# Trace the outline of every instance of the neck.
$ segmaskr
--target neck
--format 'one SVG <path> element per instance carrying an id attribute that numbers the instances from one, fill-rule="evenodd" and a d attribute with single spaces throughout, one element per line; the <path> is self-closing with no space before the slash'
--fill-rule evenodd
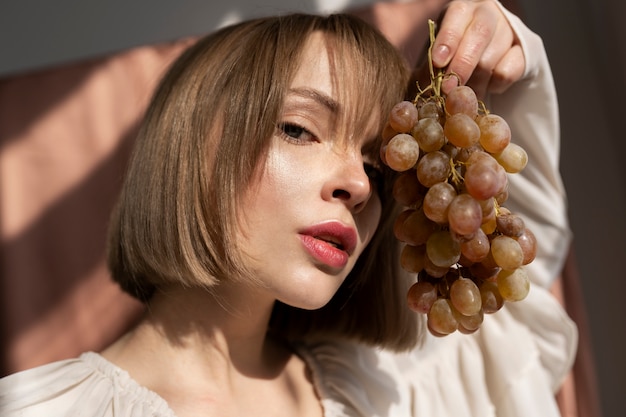
<path id="1" fill-rule="evenodd" d="M 230 380 L 236 375 L 254 378 L 270 379 L 280 372 L 289 356 L 288 350 L 267 336 L 267 329 L 274 301 L 256 290 L 235 288 L 236 284 L 225 284 L 212 293 L 202 289 L 168 288 L 156 294 L 148 307 L 146 317 L 135 330 L 102 354 L 129 371 L 140 383 L 150 386 L 152 378 L 157 380 L 168 374 L 184 373 L 186 382 Z M 163 364 L 158 370 L 153 368 L 155 363 Z"/>

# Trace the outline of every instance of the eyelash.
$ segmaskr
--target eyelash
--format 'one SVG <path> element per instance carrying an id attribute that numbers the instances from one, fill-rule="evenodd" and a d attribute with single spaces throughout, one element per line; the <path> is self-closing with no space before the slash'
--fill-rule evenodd
<path id="1" fill-rule="evenodd" d="M 277 126 L 281 136 L 286 140 L 293 143 L 298 144 L 304 144 L 316 141 L 318 139 L 309 130 L 297 124 L 293 123 L 279 123 Z M 308 139 L 304 139 L 299 136 L 303 134 L 310 136 Z M 292 131 L 297 130 L 297 136 L 293 136 Z"/>
<path id="2" fill-rule="evenodd" d="M 280 135 L 289 142 L 301 145 L 316 141 L 318 139 L 310 131 L 302 126 L 295 123 L 279 123 L 277 126 Z M 381 185 L 384 179 L 384 171 L 379 163 L 366 163 L 364 165 L 364 169 L 367 175 L 373 183 Z M 310 136 L 309 140 L 298 137 L 303 134 Z M 297 130 L 297 136 L 293 136 L 292 130 Z"/>

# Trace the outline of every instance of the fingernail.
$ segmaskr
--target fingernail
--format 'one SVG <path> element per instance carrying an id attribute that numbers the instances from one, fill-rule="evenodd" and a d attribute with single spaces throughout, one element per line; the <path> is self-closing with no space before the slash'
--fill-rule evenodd
<path id="1" fill-rule="evenodd" d="M 449 57 L 450 51 L 449 47 L 445 45 L 440 45 L 433 50 L 433 62 L 436 66 L 441 67 L 446 65 L 448 57 Z"/>

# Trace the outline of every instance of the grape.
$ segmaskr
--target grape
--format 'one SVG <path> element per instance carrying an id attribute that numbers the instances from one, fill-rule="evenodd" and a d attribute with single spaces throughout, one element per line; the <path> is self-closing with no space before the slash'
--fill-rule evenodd
<path id="1" fill-rule="evenodd" d="M 447 96 L 445 102 L 445 108 L 447 112 L 452 115 L 460 113 L 466 114 L 473 119 L 478 115 L 478 101 L 475 93 L 469 86 L 457 86 L 450 91 Z"/>
<path id="2" fill-rule="evenodd" d="M 426 243 L 426 250 L 427 256 L 433 264 L 439 267 L 449 267 L 455 264 L 459 260 L 461 252 L 459 243 L 453 239 L 451 235 L 448 231 L 443 230 L 434 232 L 428 239 Z"/>
<path id="3" fill-rule="evenodd" d="M 425 152 L 432 152 L 441 149 L 445 143 L 444 129 L 437 119 L 433 118 L 423 118 L 417 122 L 411 133 L 417 141 L 421 149 Z"/>
<path id="4" fill-rule="evenodd" d="M 479 289 L 475 283 L 471 279 L 462 277 L 455 280 L 450 287 L 450 299 L 452 304 L 460 314 L 467 316 L 471 316 L 479 313 L 481 309 L 482 305 L 481 297 Z"/>
<path id="5" fill-rule="evenodd" d="M 438 298 L 432 305 L 427 316 L 428 326 L 437 333 L 443 335 L 450 334 L 457 330 L 458 326 L 458 322 L 455 317 L 449 300 L 442 298 Z"/>
<path id="6" fill-rule="evenodd" d="M 428 256 L 425 256 L 424 261 L 424 271 L 430 276 L 434 278 L 441 278 L 445 276 L 449 271 L 449 266 L 439 266 L 434 264 Z"/>
<path id="7" fill-rule="evenodd" d="M 423 199 L 427 189 L 420 184 L 415 172 L 411 170 L 401 173 L 394 182 L 392 193 L 393 196 L 396 201 L 405 206 L 415 206 Z"/>
<path id="8" fill-rule="evenodd" d="M 473 197 L 468 194 L 459 194 L 453 199 L 448 208 L 447 213 L 448 221 L 450 229 L 461 236 L 472 236 L 480 227 L 483 219 L 481 206 Z"/>
<path id="9" fill-rule="evenodd" d="M 500 267 L 506 270 L 513 270 L 518 268 L 523 264 L 524 254 L 520 245 L 516 240 L 508 236 L 501 235 L 491 239 L 491 254 L 496 264 Z"/>
<path id="10" fill-rule="evenodd" d="M 393 228 L 395 238 L 403 242 L 407 242 L 409 237 L 406 237 L 406 229 L 404 223 L 409 216 L 417 210 L 409 209 L 402 212 L 396 217 Z"/>
<path id="11" fill-rule="evenodd" d="M 482 221 L 481 228 L 485 234 L 490 235 L 491 235 L 495 232 L 497 227 L 496 214 L 495 210 L 485 216 Z"/>
<path id="12" fill-rule="evenodd" d="M 502 270 L 497 277 L 497 283 L 498 289 L 503 299 L 507 301 L 521 301 L 526 297 L 530 289 L 530 283 L 525 269 L 521 268 L 518 268 L 514 270 Z"/>
<path id="13" fill-rule="evenodd" d="M 511 140 L 511 132 L 508 123 L 500 116 L 493 114 L 488 114 L 479 119 L 478 125 L 480 132 L 479 142 L 485 150 L 490 153 L 500 153 L 508 146 Z"/>
<path id="14" fill-rule="evenodd" d="M 431 187 L 436 184 L 447 180 L 451 172 L 450 160 L 447 154 L 441 151 L 436 151 L 434 152 L 426 153 L 419 161 L 416 169 L 417 173 L 417 177 L 422 184 L 427 187 Z"/>
<path id="15" fill-rule="evenodd" d="M 494 313 L 501 309 L 504 303 L 504 300 L 501 295 L 496 282 L 492 281 L 483 281 L 480 286 L 479 289 L 481 297 L 481 302 L 482 308 L 485 313 L 490 314 Z"/>
<path id="16" fill-rule="evenodd" d="M 400 262 L 402 267 L 407 271 L 416 273 L 422 271 L 424 268 L 424 260 L 426 255 L 425 246 L 423 245 L 415 246 L 406 244 L 403 248 L 401 253 Z"/>
<path id="17" fill-rule="evenodd" d="M 487 280 L 491 279 L 497 276 L 497 275 L 501 270 L 501 268 L 497 266 L 492 266 L 484 262 L 484 260 L 473 264 L 469 267 L 470 273 L 471 271 L 472 276 L 478 279 Z"/>
<path id="18" fill-rule="evenodd" d="M 461 333 L 468 334 L 473 333 L 479 329 L 483 321 L 484 313 L 482 309 L 475 314 L 470 316 L 460 315 L 456 316 L 458 323 L 458 329 Z"/>
<path id="19" fill-rule="evenodd" d="M 399 133 L 391 139 L 386 146 L 385 157 L 386 162 L 389 167 L 397 171 L 405 171 L 413 167 L 416 163 L 419 157 L 419 146 L 413 136 L 405 133 Z"/>
<path id="20" fill-rule="evenodd" d="M 463 148 L 468 148 L 478 143 L 480 136 L 480 130 L 477 124 L 471 117 L 464 113 L 457 113 L 447 118 L 447 119 L 443 129 L 444 134 L 448 141 L 456 146 Z"/>
<path id="21" fill-rule="evenodd" d="M 520 217 L 503 206 L 509 196 L 508 175 L 522 171 L 529 160 L 524 149 L 511 141 L 512 133 L 509 124 L 500 116 L 489 112 L 469 86 L 458 86 L 445 95 L 440 92 L 440 78 L 433 78 L 428 89 L 421 88 L 413 101 L 403 101 L 394 106 L 383 129 L 380 159 L 398 173 L 392 189 L 393 198 L 407 209 L 397 215 L 393 228 L 395 237 L 404 243 L 399 259 L 402 269 L 416 275 L 416 281 L 407 292 L 407 306 L 417 313 L 426 315 L 429 332 L 436 336 L 444 336 L 456 331 L 469 334 L 479 330 L 486 314 L 495 314 L 507 302 L 519 301 L 526 297 L 530 288 L 530 282 L 524 267 L 533 261 L 537 252 L 537 238 Z"/>
<path id="22" fill-rule="evenodd" d="M 510 213 L 505 214 L 501 214 L 496 217 L 496 222 L 498 230 L 505 235 L 513 237 L 517 237 L 521 236 L 525 229 L 525 225 L 523 219 L 517 215 Z"/>
<path id="23" fill-rule="evenodd" d="M 410 212 L 401 225 L 403 230 L 401 233 L 403 239 L 398 239 L 400 240 L 413 245 L 421 245 L 426 243 L 428 239 L 437 229 L 437 225 L 425 216 L 423 209 L 418 209 Z"/>
<path id="24" fill-rule="evenodd" d="M 507 180 L 506 173 L 502 167 L 491 163 L 485 160 L 479 160 L 474 163 L 469 164 L 465 172 L 465 186 L 468 193 L 478 200 L 485 200 L 497 196 L 505 187 Z"/>
<path id="25" fill-rule="evenodd" d="M 446 224 L 448 221 L 448 208 L 453 200 L 457 197 L 457 193 L 453 186 L 447 182 L 439 182 L 428 189 L 423 201 L 423 209 L 426 216 L 433 221 L 440 224 Z"/>
<path id="26" fill-rule="evenodd" d="M 536 238 L 534 234 L 530 229 L 526 228 L 521 235 L 516 238 L 517 242 L 519 243 L 521 248 L 524 255 L 523 258 L 522 265 L 527 265 L 532 262 L 535 258 L 537 250 L 537 243 Z"/>
<path id="27" fill-rule="evenodd" d="M 430 311 L 431 307 L 438 297 L 437 288 L 429 282 L 425 281 L 421 281 L 413 284 L 410 288 L 407 295 L 409 308 L 414 311 L 426 314 Z"/>
<path id="28" fill-rule="evenodd" d="M 486 258 L 490 251 L 490 242 L 488 237 L 483 230 L 479 228 L 471 239 L 461 243 L 461 254 L 470 261 L 474 263 L 479 262 Z"/>
<path id="29" fill-rule="evenodd" d="M 524 169 L 528 161 L 528 155 L 524 149 L 515 143 L 509 143 L 507 147 L 499 153 L 493 154 L 494 158 L 499 162 L 508 173 L 518 173 Z"/>
<path id="30" fill-rule="evenodd" d="M 403 101 L 396 104 L 391 110 L 389 118 L 389 124 L 391 128 L 400 133 L 405 133 L 410 132 L 417 121 L 418 117 L 418 111 L 411 101 Z"/>
<path id="31" fill-rule="evenodd" d="M 443 110 L 440 105 L 440 104 L 435 101 L 428 101 L 421 105 L 418 109 L 418 120 L 425 119 L 434 119 L 441 124 L 443 123 L 444 119 L 444 115 Z"/>

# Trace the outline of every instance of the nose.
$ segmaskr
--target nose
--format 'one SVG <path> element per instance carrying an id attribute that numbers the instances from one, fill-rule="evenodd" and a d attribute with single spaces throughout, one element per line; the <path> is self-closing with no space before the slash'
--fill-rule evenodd
<path id="1" fill-rule="evenodd" d="M 335 162 L 335 168 L 330 170 L 331 174 L 325 186 L 324 193 L 326 199 L 335 201 L 339 200 L 349 208 L 353 213 L 357 213 L 363 210 L 372 195 L 372 188 L 370 179 L 364 167 L 363 159 L 360 155 L 351 157 L 346 155 L 340 155 Z"/>

